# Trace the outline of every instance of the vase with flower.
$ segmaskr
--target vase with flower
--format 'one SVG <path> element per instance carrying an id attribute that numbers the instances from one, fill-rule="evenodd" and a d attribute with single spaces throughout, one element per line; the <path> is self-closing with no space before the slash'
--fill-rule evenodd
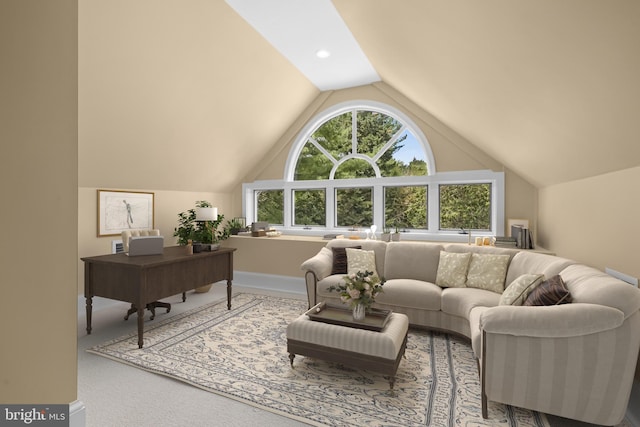
<path id="1" fill-rule="evenodd" d="M 337 285 L 333 285 L 328 288 L 329 291 L 338 291 L 343 303 L 349 303 L 353 311 L 353 318 L 357 321 L 362 321 L 365 317 L 366 313 L 375 301 L 375 298 L 378 293 L 383 292 L 384 278 L 381 278 L 372 271 L 358 271 L 344 277 L 343 282 Z"/>

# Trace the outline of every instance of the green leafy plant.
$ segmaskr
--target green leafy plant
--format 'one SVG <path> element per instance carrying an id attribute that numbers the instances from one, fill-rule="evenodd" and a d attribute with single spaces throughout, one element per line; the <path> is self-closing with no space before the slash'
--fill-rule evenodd
<path id="1" fill-rule="evenodd" d="M 196 221 L 196 208 L 205 207 L 212 207 L 211 203 L 204 201 L 196 201 L 196 207 L 178 214 L 178 226 L 174 230 L 174 236 L 178 238 L 178 245 L 187 245 L 190 241 L 206 244 L 214 244 L 226 239 L 229 237 L 229 232 L 226 227 L 218 229 L 224 220 L 224 215 L 220 213 L 215 221 Z"/>
<path id="2" fill-rule="evenodd" d="M 234 218 L 230 220 L 229 220 L 225 226 L 225 231 L 230 235 L 237 235 L 239 231 L 246 230 L 247 227 L 244 224 L 239 218 Z"/>

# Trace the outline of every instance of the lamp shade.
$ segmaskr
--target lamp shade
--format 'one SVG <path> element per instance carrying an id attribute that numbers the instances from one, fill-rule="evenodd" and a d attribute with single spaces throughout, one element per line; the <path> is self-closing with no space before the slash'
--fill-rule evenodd
<path id="1" fill-rule="evenodd" d="M 196 210 L 196 221 L 213 221 L 217 220 L 218 215 L 216 207 L 197 207 Z"/>

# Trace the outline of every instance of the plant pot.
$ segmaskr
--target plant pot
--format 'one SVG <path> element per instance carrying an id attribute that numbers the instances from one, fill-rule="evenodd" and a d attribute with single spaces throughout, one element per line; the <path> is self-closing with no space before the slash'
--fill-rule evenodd
<path id="1" fill-rule="evenodd" d="M 204 286 L 196 288 L 194 291 L 197 293 L 205 293 L 209 291 L 211 289 L 212 285 L 213 284 L 209 284 Z"/>
<path id="2" fill-rule="evenodd" d="M 391 241 L 400 241 L 400 233 L 391 233 Z"/>
<path id="3" fill-rule="evenodd" d="M 381 240 L 385 242 L 389 242 L 391 239 L 391 233 L 382 233 L 381 236 Z"/>

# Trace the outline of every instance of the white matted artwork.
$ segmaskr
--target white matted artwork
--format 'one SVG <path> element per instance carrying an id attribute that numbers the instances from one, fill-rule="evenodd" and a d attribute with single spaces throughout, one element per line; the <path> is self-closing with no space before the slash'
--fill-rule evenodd
<path id="1" fill-rule="evenodd" d="M 154 193 L 146 192 L 125 191 L 113 190 L 97 190 L 98 214 L 98 237 L 103 236 L 108 236 L 119 235 L 122 231 L 132 229 L 154 229 Z"/>

